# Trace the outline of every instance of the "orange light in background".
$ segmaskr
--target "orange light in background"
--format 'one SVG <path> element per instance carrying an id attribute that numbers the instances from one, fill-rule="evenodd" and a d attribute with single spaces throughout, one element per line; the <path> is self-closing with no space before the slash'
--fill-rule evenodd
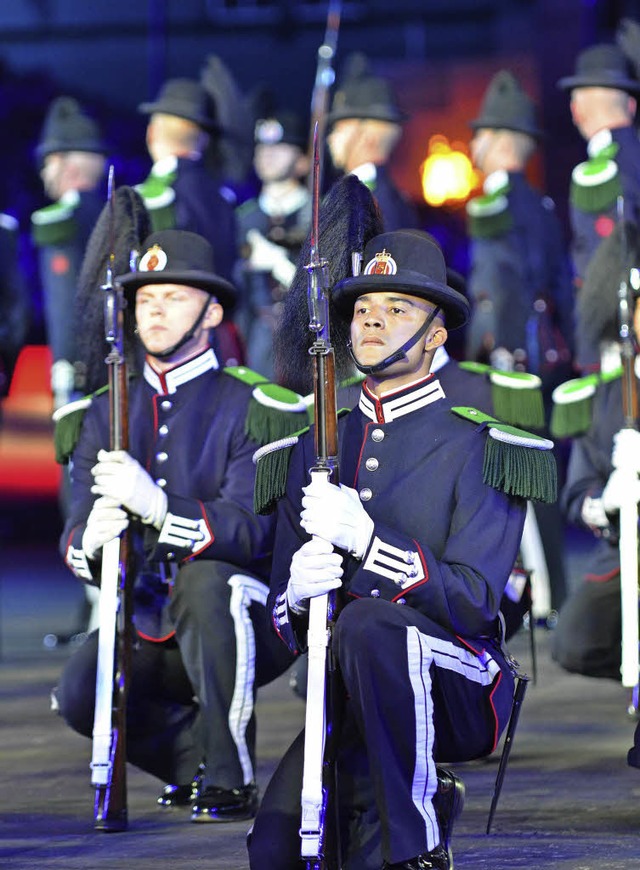
<path id="1" fill-rule="evenodd" d="M 480 175 L 474 168 L 463 144 L 455 142 L 451 144 L 445 136 L 438 134 L 430 137 L 427 157 L 420 167 L 422 190 L 425 201 L 431 206 L 439 206 L 449 203 L 459 203 L 465 201 L 480 182 Z"/>

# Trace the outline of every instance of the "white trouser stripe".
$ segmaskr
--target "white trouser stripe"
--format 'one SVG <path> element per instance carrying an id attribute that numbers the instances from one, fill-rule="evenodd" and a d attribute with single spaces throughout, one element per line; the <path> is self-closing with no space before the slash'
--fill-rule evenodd
<path id="1" fill-rule="evenodd" d="M 244 784 L 248 784 L 254 780 L 254 772 L 246 740 L 246 729 L 253 713 L 255 673 L 255 634 L 249 612 L 250 603 L 257 601 L 266 606 L 267 594 L 266 586 L 253 578 L 236 573 L 229 578 L 228 583 L 231 588 L 230 610 L 234 623 L 236 642 L 236 675 L 233 695 L 228 716 L 230 732 L 237 747 L 239 760 L 243 770 Z"/>
<path id="2" fill-rule="evenodd" d="M 409 675 L 414 695 L 415 720 L 416 724 L 415 766 L 412 784 L 412 801 L 424 820 L 427 845 L 428 850 L 434 849 L 439 842 L 439 830 L 432 799 L 437 787 L 437 777 L 433 753 L 433 706 L 431 693 L 432 683 L 429 669 L 432 661 L 432 654 L 425 635 L 421 634 L 416 627 L 408 627 L 407 632 L 407 648 Z"/>
<path id="3" fill-rule="evenodd" d="M 449 641 L 421 633 L 416 627 L 410 626 L 407 630 L 407 649 L 409 676 L 413 692 L 416 728 L 415 767 L 412 785 L 412 797 L 415 807 L 424 819 L 428 851 L 436 847 L 439 841 L 439 830 L 432 800 L 437 788 L 437 776 L 433 753 L 433 741 L 434 737 L 430 666 L 433 662 L 436 667 L 457 673 L 469 680 L 484 686 L 490 686 L 499 672 L 499 666 L 486 651 L 480 656 Z"/>

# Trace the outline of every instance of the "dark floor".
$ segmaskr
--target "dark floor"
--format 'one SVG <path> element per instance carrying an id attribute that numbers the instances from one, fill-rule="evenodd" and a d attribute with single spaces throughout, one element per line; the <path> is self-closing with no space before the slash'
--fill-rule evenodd
<path id="1" fill-rule="evenodd" d="M 46 649 L 41 640 L 46 633 L 71 631 L 83 599 L 80 587 L 59 561 L 55 544 L 59 521 L 55 503 L 13 503 L 0 505 L 0 868 L 64 868 L 68 870 L 199 868 L 214 870 L 244 870 L 248 867 L 244 845 L 247 823 L 218 826 L 190 824 L 187 813 L 157 809 L 154 804 L 160 783 L 129 766 L 128 775 L 129 831 L 109 836 L 93 831 L 93 791 L 90 785 L 90 743 L 70 731 L 49 709 L 49 693 L 69 652 L 69 647 Z M 569 870 L 640 868 L 640 771 L 629 769 L 624 762 L 635 724 L 627 712 L 627 693 L 617 684 L 570 676 L 560 671 L 549 659 L 549 633 L 537 630 L 538 681 L 529 688 L 491 837 L 484 834 L 498 758 L 458 767 L 467 787 L 467 804 L 453 835 L 457 870 L 514 870 L 518 868 L 565 868 Z M 261 691 L 259 699 L 259 782 L 263 789 L 277 760 L 302 723 L 303 707 L 283 679 Z M 522 630 L 511 645 L 526 670 L 532 670 L 527 634 Z M 582 557 L 586 541 L 569 535 L 569 558 L 574 567 Z"/>

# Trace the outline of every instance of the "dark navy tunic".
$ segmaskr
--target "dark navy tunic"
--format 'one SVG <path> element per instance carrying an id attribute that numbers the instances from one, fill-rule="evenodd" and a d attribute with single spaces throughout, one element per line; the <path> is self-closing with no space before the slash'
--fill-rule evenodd
<path id="1" fill-rule="evenodd" d="M 270 681 L 287 667 L 292 658 L 269 629 L 265 611 L 268 567 L 273 540 L 273 520 L 253 514 L 254 466 L 251 458 L 258 445 L 244 432 L 252 387 L 219 369 L 214 352 L 210 349 L 160 375 L 147 361 L 143 377 L 131 384 L 129 397 L 130 453 L 167 494 L 168 510 L 160 531 L 132 521 L 132 542 L 137 558 L 134 586 L 134 624 L 138 642 L 134 645 L 128 707 L 127 749 L 129 761 L 168 782 L 189 784 L 201 760 L 206 763 L 205 784 L 234 789 L 255 780 L 255 688 Z M 87 560 L 82 548 L 82 537 L 95 496 L 90 492 L 98 450 L 109 448 L 108 403 L 106 395 L 95 398 L 84 419 L 80 438 L 72 457 L 71 510 L 60 542 L 67 564 L 83 581 L 100 582 L 100 562 Z M 91 736 L 96 679 L 97 639 L 93 634 L 68 661 L 59 687 L 60 710 L 72 728 Z"/>
<path id="2" fill-rule="evenodd" d="M 340 421 L 340 480 L 356 490 L 375 527 L 363 560 L 343 557 L 345 604 L 335 623 L 333 645 L 347 697 L 339 759 L 340 807 L 345 816 L 345 868 L 379 868 L 383 861 L 394 863 L 433 849 L 440 839 L 432 801 L 436 788 L 435 760 L 467 760 L 491 753 L 508 718 L 514 681 L 498 642 L 497 608 L 518 553 L 526 503 L 483 484 L 482 471 L 486 432 L 453 414 L 438 377 L 432 376 L 378 399 L 364 386 L 358 407 Z M 279 503 L 274 562 L 269 602 L 276 631 L 292 650 L 304 649 L 306 619 L 291 612 L 285 599 L 292 555 L 308 537 L 299 525 L 302 491 L 315 460 L 311 433 L 294 447 L 285 498 Z M 283 797 L 284 784 L 296 781 L 290 769 L 301 762 L 301 743 L 293 745 L 271 783 L 255 825 L 250 851 L 252 869 L 267 865 L 274 870 L 290 867 L 298 849 L 300 792 Z"/>

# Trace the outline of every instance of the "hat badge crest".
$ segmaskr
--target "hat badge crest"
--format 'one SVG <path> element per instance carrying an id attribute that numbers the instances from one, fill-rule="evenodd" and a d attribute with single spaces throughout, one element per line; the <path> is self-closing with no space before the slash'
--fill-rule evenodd
<path id="1" fill-rule="evenodd" d="M 384 249 L 375 255 L 366 265 L 364 271 L 364 275 L 393 275 L 397 273 L 397 264 L 389 252 Z"/>
<path id="2" fill-rule="evenodd" d="M 149 248 L 142 258 L 139 264 L 139 271 L 161 271 L 165 269 L 167 264 L 167 255 L 159 245 L 156 244 Z"/>

